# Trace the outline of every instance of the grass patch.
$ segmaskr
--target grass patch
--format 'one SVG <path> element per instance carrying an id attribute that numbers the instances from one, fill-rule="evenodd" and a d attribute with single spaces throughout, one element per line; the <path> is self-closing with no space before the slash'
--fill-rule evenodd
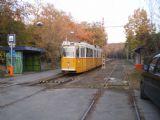
<path id="1" fill-rule="evenodd" d="M 134 69 L 134 71 L 133 69 L 130 73 L 130 79 L 131 81 L 130 82 L 132 85 L 134 89 L 138 89 L 139 91 L 140 85 L 141 75 L 142 71 L 138 71 Z"/>
<path id="2" fill-rule="evenodd" d="M 134 65 L 134 64 L 133 60 L 125 60 L 125 63 L 128 65 Z"/>

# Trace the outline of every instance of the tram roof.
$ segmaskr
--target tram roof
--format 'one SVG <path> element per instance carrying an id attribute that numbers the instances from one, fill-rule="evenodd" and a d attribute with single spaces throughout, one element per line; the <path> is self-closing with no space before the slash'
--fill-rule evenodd
<path id="1" fill-rule="evenodd" d="M 101 49 L 100 48 L 98 45 L 92 45 L 85 42 L 73 42 L 67 41 L 63 41 L 62 45 L 65 45 L 63 46 L 67 45 L 70 46 L 68 45 L 73 45 L 77 46 L 75 45 L 85 46 L 91 48 Z"/>

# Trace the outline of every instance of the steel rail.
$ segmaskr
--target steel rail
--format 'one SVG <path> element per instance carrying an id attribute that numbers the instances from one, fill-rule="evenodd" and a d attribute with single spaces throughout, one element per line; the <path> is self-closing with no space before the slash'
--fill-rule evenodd
<path id="1" fill-rule="evenodd" d="M 21 85 L 26 84 L 32 85 L 42 83 L 44 83 L 51 80 L 56 79 L 60 77 L 62 77 L 67 74 L 58 73 L 60 74 L 58 74 L 53 77 L 44 78 L 43 80 L 41 79 L 33 81 L 33 83 L 29 82 L 19 83 L 15 83 L 2 86 L 0 86 L 0 88 L 5 88 L 17 85 Z"/>
<path id="2" fill-rule="evenodd" d="M 130 93 L 133 104 L 133 105 L 135 112 L 137 120 L 143 120 L 140 112 L 137 104 L 134 92 L 133 87 L 129 80 L 128 72 L 127 71 L 126 76 L 129 84 L 129 88 L 130 92 L 129 90 Z"/>
<path id="3" fill-rule="evenodd" d="M 43 88 L 31 94 L 18 99 L 9 103 L 3 104 L 5 105 L 0 105 L 0 108 L 4 108 L 14 104 L 21 101 L 33 96 L 41 92 L 46 90 L 48 88 Z M 75 79 L 68 78 L 70 79 L 64 80 L 66 81 L 57 82 L 56 85 L 53 86 L 56 87 L 63 84 L 67 83 L 74 80 Z M 60 78 L 64 76 L 58 76 L 60 77 L 55 77 L 57 78 L 53 79 L 52 78 L 45 81 L 50 81 L 54 80 L 55 82 L 55 80 Z M 37 84 L 41 84 L 39 83 L 41 82 L 37 83 Z M 43 83 L 45 83 L 44 81 Z M 34 85 L 35 85 L 35 84 L 34 83 Z"/>
<path id="4" fill-rule="evenodd" d="M 85 120 L 86 119 L 88 114 L 95 103 L 95 100 L 92 100 L 92 101 L 88 108 L 80 120 Z"/>
<path id="5" fill-rule="evenodd" d="M 102 89 L 98 89 L 95 95 L 94 95 L 92 100 L 91 103 L 87 109 L 84 113 L 80 120 L 86 120 L 93 107 L 94 107 L 96 103 L 99 99 L 100 97 L 100 93 L 101 95 L 104 91 L 104 88 L 100 88 Z M 107 78 L 109 78 L 105 80 L 104 87 L 106 87 L 108 82 L 109 82 L 109 79 L 112 75 L 116 68 L 118 63 L 117 63 L 112 70 Z"/>
<path id="6" fill-rule="evenodd" d="M 112 75 L 116 68 L 118 63 L 117 63 L 112 70 L 108 76 L 106 80 L 105 78 L 104 87 L 107 87 L 109 85 L 107 83 L 109 82 Z"/>
<path id="7" fill-rule="evenodd" d="M 3 86 L 5 87 L 3 88 L 12 86 L 17 85 L 26 85 L 31 86 L 40 84 L 44 84 L 47 83 L 47 85 L 50 81 L 54 81 L 55 85 L 53 86 L 55 87 L 65 84 L 74 80 L 75 80 L 75 77 L 69 77 L 69 79 L 60 81 L 55 81 L 58 79 L 62 77 L 62 78 L 65 77 L 66 79 L 65 75 L 69 75 L 67 73 L 65 74 L 61 74 L 56 76 L 52 78 L 51 77 L 47 78 L 44 79 L 46 80 L 37 80 L 32 83 L 17 83 L 6 86 Z M 9 103 L 2 105 L 0 105 L 0 108 L 5 108 L 6 107 L 14 104 L 28 98 L 41 92 L 47 89 L 48 88 L 43 88 L 31 94 L 18 99 Z M 89 73 L 91 72 L 86 72 Z M 80 76 L 79 74 L 78 76 Z"/>

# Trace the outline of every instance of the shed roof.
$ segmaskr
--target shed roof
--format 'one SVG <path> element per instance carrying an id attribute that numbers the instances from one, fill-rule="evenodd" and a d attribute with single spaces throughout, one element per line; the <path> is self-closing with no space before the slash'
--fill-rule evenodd
<path id="1" fill-rule="evenodd" d="M 14 50 L 19 51 L 28 51 L 39 52 L 43 52 L 46 50 L 43 48 L 38 48 L 27 46 L 15 46 L 17 47 L 13 48 Z M 10 49 L 10 47 L 5 47 L 7 46 L 3 47 L 5 46 L 2 47 L 1 45 L 0 50 L 1 51 L 9 51 Z"/>
<path id="2" fill-rule="evenodd" d="M 138 53 L 142 52 L 140 51 L 144 49 L 144 46 L 141 46 L 136 48 L 135 47 L 134 52 Z"/>

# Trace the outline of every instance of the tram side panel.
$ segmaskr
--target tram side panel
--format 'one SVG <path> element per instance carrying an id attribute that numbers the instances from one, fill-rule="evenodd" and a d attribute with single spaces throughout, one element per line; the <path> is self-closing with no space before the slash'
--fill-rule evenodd
<path id="1" fill-rule="evenodd" d="M 102 64 L 102 58 L 98 58 L 98 66 L 101 66 Z"/>
<path id="2" fill-rule="evenodd" d="M 76 72 L 78 73 L 87 71 L 91 69 L 91 65 L 92 63 L 90 59 L 88 58 L 78 58 L 76 64 Z"/>
<path id="3" fill-rule="evenodd" d="M 94 58 L 86 58 L 86 70 L 90 70 L 90 69 L 94 68 Z"/>
<path id="4" fill-rule="evenodd" d="M 102 64 L 102 58 L 64 58 L 64 56 L 61 60 L 61 65 L 62 71 L 69 71 L 79 73 L 84 72 L 99 66 Z"/>
<path id="5" fill-rule="evenodd" d="M 95 58 L 95 66 L 98 67 L 98 60 L 99 59 Z"/>
<path id="6" fill-rule="evenodd" d="M 86 70 L 88 71 L 89 70 L 91 65 L 90 66 L 91 63 L 90 58 L 86 58 Z"/>
<path id="7" fill-rule="evenodd" d="M 81 66 L 82 68 L 81 67 L 82 71 L 80 72 L 85 72 L 86 70 L 86 58 L 81 58 L 81 62 L 82 61 Z"/>
<path id="8" fill-rule="evenodd" d="M 86 62 L 86 58 L 78 58 L 76 64 L 76 72 L 79 73 L 87 71 L 87 69 L 85 68 L 87 68 L 86 64 L 87 66 Z"/>
<path id="9" fill-rule="evenodd" d="M 82 64 L 83 62 L 81 58 L 76 58 L 76 73 L 78 73 L 82 72 Z"/>
<path id="10" fill-rule="evenodd" d="M 83 58 L 83 72 L 87 71 L 87 59 L 85 58 Z"/>

